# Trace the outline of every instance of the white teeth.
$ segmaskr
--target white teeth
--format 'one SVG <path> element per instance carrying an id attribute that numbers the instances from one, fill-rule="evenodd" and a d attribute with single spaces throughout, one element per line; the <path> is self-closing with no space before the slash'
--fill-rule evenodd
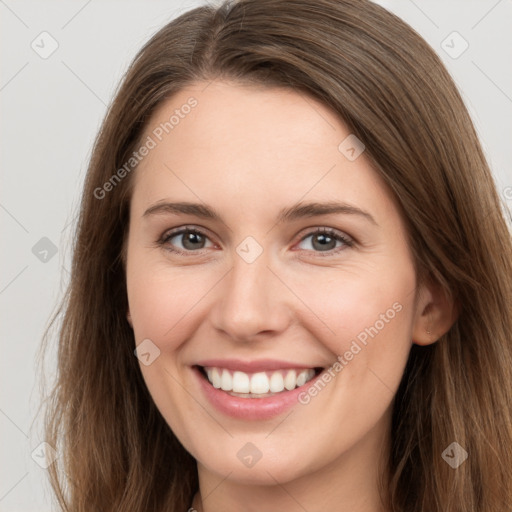
<path id="1" fill-rule="evenodd" d="M 276 393 L 276 392 L 280 392 L 284 390 L 284 380 L 282 375 L 280 372 L 276 372 L 274 373 L 273 373 L 270 379 L 270 391 Z"/>
<path id="2" fill-rule="evenodd" d="M 209 374 L 208 376 L 210 381 L 213 385 L 215 388 L 219 389 L 221 386 L 221 373 L 220 373 L 218 368 L 214 368 L 210 370 L 212 371 L 211 378 Z"/>
<path id="3" fill-rule="evenodd" d="M 259 372 L 261 373 L 256 373 L 252 375 L 251 380 L 251 393 L 258 394 L 263 394 L 268 392 L 270 388 L 269 384 L 269 380 L 267 376 L 264 372 Z M 237 391 L 234 388 L 233 391 Z"/>
<path id="4" fill-rule="evenodd" d="M 306 370 L 301 372 L 297 375 L 297 377 L 296 381 L 297 387 L 299 387 L 305 384 L 307 379 L 308 373 L 308 371 Z"/>
<path id="5" fill-rule="evenodd" d="M 296 371 L 294 370 L 289 370 L 286 375 L 284 379 L 284 385 L 287 390 L 293 390 L 296 386 Z"/>
<path id="6" fill-rule="evenodd" d="M 225 391 L 231 391 L 233 388 L 233 380 L 231 374 L 228 370 L 224 369 L 222 372 L 221 379 L 221 389 Z"/>
<path id="7" fill-rule="evenodd" d="M 303 385 L 314 377 L 315 373 L 314 369 L 296 370 L 282 370 L 263 372 L 258 372 L 253 374 L 249 374 L 239 371 L 232 372 L 226 369 L 214 367 L 205 368 L 208 379 L 214 388 L 221 389 L 225 391 L 243 395 L 246 397 L 260 395 L 270 395 L 282 392 L 286 390 L 290 391 Z"/>
<path id="8" fill-rule="evenodd" d="M 245 373 L 239 371 L 235 371 L 233 375 L 233 386 L 232 391 L 240 393 L 249 393 L 251 388 L 251 384 L 249 376 Z"/>

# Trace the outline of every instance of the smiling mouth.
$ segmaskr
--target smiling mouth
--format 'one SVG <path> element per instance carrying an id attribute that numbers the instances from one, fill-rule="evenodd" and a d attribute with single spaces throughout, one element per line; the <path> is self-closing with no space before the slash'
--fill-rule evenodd
<path id="1" fill-rule="evenodd" d="M 320 367 L 305 369 L 285 369 L 251 373 L 236 371 L 218 367 L 209 367 L 197 366 L 200 373 L 214 388 L 221 390 L 232 396 L 242 398 L 265 398 L 273 396 L 293 390 L 304 385 L 322 372 L 325 369 Z"/>

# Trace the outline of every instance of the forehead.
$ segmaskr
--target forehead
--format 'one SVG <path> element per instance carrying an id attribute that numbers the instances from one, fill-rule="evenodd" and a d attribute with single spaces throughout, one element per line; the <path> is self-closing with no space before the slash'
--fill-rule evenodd
<path id="1" fill-rule="evenodd" d="M 260 156 L 276 149 L 281 149 L 274 157 L 287 150 L 302 154 L 311 149 L 331 147 L 335 155 L 340 138 L 348 130 L 334 112 L 315 99 L 293 89 L 245 85 L 235 83 L 214 81 L 210 83 L 197 83 L 184 88 L 160 105 L 145 128 L 145 135 L 152 135 L 160 143 L 152 155 L 159 155 L 172 145 L 178 150 L 183 142 L 188 146 L 193 144 L 196 149 L 208 148 L 215 156 L 224 155 L 229 151 L 249 157 L 257 152 Z"/>
<path id="2" fill-rule="evenodd" d="M 298 91 L 282 88 L 272 88 L 215 81 L 211 83 L 197 83 L 184 88 L 159 106 L 146 126 L 142 140 L 152 139 L 153 147 L 140 163 L 135 174 L 134 202 L 142 204 L 158 200 L 175 193 L 187 196 L 179 198 L 194 200 L 200 199 L 216 205 L 234 203 L 238 197 L 240 208 L 277 203 L 296 203 L 307 194 L 309 200 L 339 199 L 370 202 L 377 196 L 385 199 L 386 193 L 383 182 L 363 154 L 355 160 L 348 159 L 340 144 L 352 135 L 340 118 L 324 104 Z"/>

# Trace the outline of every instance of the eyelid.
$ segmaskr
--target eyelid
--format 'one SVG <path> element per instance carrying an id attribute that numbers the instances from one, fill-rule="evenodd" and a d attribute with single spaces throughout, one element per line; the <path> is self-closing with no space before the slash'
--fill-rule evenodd
<path id="1" fill-rule="evenodd" d="M 316 251 L 301 249 L 293 249 L 297 251 L 303 251 L 324 257 L 332 256 L 347 248 L 353 247 L 356 243 L 355 239 L 346 233 L 330 227 L 322 226 L 323 227 L 308 228 L 309 231 L 300 236 L 299 240 L 294 244 L 295 246 L 311 236 L 319 234 L 324 234 L 333 238 L 337 241 L 342 242 L 343 246 L 325 251 Z"/>
<path id="2" fill-rule="evenodd" d="M 337 229 L 326 226 L 319 226 L 315 227 L 311 227 L 304 230 L 306 232 L 302 235 L 299 235 L 299 241 L 303 240 L 309 236 L 314 235 L 319 233 L 322 234 L 326 234 L 335 236 L 337 238 L 345 240 L 345 241 L 355 243 L 354 238 L 344 232 Z"/>
<path id="3" fill-rule="evenodd" d="M 175 236 L 184 232 L 193 232 L 209 238 L 208 229 L 194 225 L 185 225 L 178 227 L 169 229 L 163 232 L 160 238 L 160 241 L 165 241 Z"/>
<path id="4" fill-rule="evenodd" d="M 185 225 L 179 227 L 167 230 L 162 234 L 157 243 L 162 246 L 167 246 L 170 239 L 176 236 L 189 232 L 195 233 L 202 236 L 210 241 L 214 245 L 218 245 L 212 240 L 208 230 L 202 226 L 200 227 L 193 225 Z M 178 253 L 183 254 L 202 254 L 203 249 L 204 250 L 208 248 L 201 249 L 194 251 L 184 251 L 178 248 L 172 248 L 167 247 L 167 250 Z"/>

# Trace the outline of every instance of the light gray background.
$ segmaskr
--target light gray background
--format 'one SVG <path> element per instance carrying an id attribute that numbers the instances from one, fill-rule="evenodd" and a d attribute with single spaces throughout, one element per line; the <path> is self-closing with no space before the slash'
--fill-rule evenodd
<path id="1" fill-rule="evenodd" d="M 1 325 L 0 415 L 1 449 L 0 478 L 0 512 L 48 511 L 52 509 L 46 470 L 36 463 L 43 438 L 39 424 L 35 417 L 40 400 L 39 380 L 36 363 L 42 332 L 67 282 L 70 258 L 69 247 L 78 200 L 93 140 L 120 77 L 141 45 L 164 24 L 182 12 L 203 3 L 199 1 L 68 1 L 26 1 L 0 0 L 2 62 L 0 80 L 1 128 L 1 161 L 0 218 L 2 232 L 0 288 Z M 497 182 L 497 186 L 506 205 L 512 207 L 512 30 L 512 0 L 380 0 L 383 4 L 413 26 L 441 56 L 460 88 L 475 122 Z M 50 38 L 39 35 L 46 30 L 58 44 L 57 50 L 45 60 L 31 48 L 32 42 L 41 52 L 50 49 Z M 457 31 L 469 45 L 468 49 L 455 59 L 465 43 L 452 31 Z M 49 240 L 39 241 L 46 236 L 58 251 L 52 257 Z M 50 359 L 46 370 L 52 377 L 54 361 Z"/>

